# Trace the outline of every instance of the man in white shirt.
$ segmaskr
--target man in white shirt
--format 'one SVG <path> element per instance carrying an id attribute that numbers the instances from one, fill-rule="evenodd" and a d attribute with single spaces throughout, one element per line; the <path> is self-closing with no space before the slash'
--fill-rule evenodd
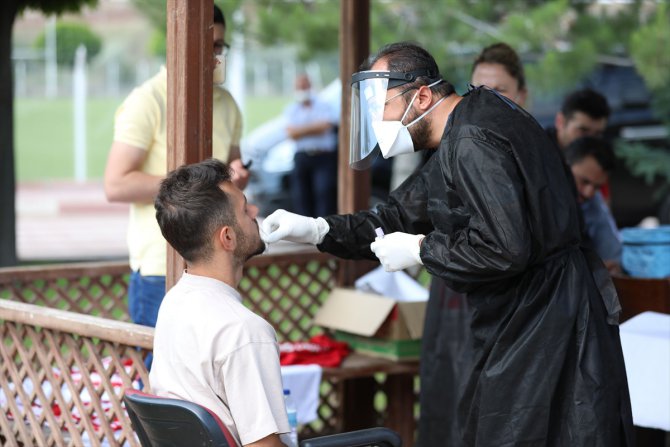
<path id="1" fill-rule="evenodd" d="M 199 163 L 183 166 L 169 174 L 161 184 L 155 203 L 157 221 L 164 237 L 186 261 L 187 269 L 176 285 L 167 293 L 159 309 L 154 341 L 154 360 L 150 375 L 151 388 L 158 395 L 192 401 L 207 407 L 220 417 L 240 446 L 283 447 L 290 429 L 284 403 L 276 333 L 271 325 L 245 307 L 236 288 L 242 277 L 244 262 L 264 250 L 256 218 L 259 208 L 247 203 L 245 196 L 232 182 L 232 171 L 223 163 L 213 158 Z"/>
<path id="2" fill-rule="evenodd" d="M 291 191 L 294 209 L 297 213 L 314 217 L 332 214 L 337 211 L 337 142 L 336 127 L 338 123 L 338 117 L 330 105 L 313 94 L 309 77 L 305 74 L 300 74 L 296 79 L 296 101 L 288 106 L 284 113 L 287 124 L 286 132 L 295 143 L 294 171 L 291 180 Z"/>

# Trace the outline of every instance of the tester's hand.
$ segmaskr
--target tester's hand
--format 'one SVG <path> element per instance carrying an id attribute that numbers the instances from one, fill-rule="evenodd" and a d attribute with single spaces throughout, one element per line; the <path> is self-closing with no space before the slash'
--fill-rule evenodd
<path id="1" fill-rule="evenodd" d="M 279 209 L 263 220 L 261 231 L 261 238 L 268 244 L 284 240 L 301 243 L 306 243 L 315 245 L 320 244 L 330 229 L 327 222 L 322 218 L 312 218 L 288 212 L 282 209 Z"/>
<path id="2" fill-rule="evenodd" d="M 399 232 L 395 232 L 390 234 L 379 237 L 370 245 L 371 249 L 378 258 L 386 271 L 394 271 L 401 270 L 416 265 L 423 265 L 420 256 L 420 245 L 425 235 L 415 235 Z"/>
<path id="3" fill-rule="evenodd" d="M 230 162 L 229 166 L 233 170 L 232 181 L 240 190 L 244 189 L 247 185 L 249 180 L 250 174 L 248 170 L 250 163 L 244 165 L 240 159 L 235 159 Z"/>

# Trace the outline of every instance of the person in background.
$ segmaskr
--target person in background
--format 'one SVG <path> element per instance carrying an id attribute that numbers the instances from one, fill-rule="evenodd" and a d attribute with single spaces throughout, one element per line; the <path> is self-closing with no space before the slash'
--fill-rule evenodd
<path id="1" fill-rule="evenodd" d="M 155 218 L 153 203 L 161 180 L 165 177 L 167 168 L 167 71 L 163 66 L 158 74 L 133 90 L 116 112 L 113 141 L 109 154 L 104 176 L 105 193 L 109 201 L 130 203 L 130 218 L 127 238 L 132 272 L 128 291 L 129 311 L 133 322 L 148 326 L 155 326 L 158 309 L 165 293 L 166 257 L 166 245 Z M 238 106 L 230 93 L 219 84 L 213 87 L 213 120 L 212 151 L 215 158 L 229 162 L 234 172 L 233 180 L 238 187 L 245 188 L 249 174 L 241 162 L 239 144 L 242 131 L 242 117 Z M 224 59 L 215 61 L 213 80 L 222 81 L 225 73 L 221 72 L 228 46 L 225 40 L 225 19 L 221 10 L 214 5 L 212 55 Z"/>
<path id="2" fill-rule="evenodd" d="M 571 142 L 578 138 L 586 136 L 597 137 L 603 137 L 610 113 L 610 108 L 606 98 L 599 93 L 589 88 L 573 91 L 565 97 L 560 110 L 555 117 L 555 127 L 550 128 L 546 131 L 563 151 Z"/>
<path id="3" fill-rule="evenodd" d="M 584 88 L 572 92 L 565 97 L 560 110 L 555 116 L 555 127 L 547 129 L 547 133 L 560 149 L 565 159 L 567 147 L 577 139 L 585 137 L 602 138 L 606 128 L 611 111 L 607 99 L 599 93 L 589 88 Z M 620 245 L 614 241 L 618 241 L 618 233 L 615 221 L 610 211 L 603 213 L 594 211 L 609 207 L 610 198 L 609 177 L 609 172 L 603 183 L 594 191 L 594 195 L 588 200 L 588 205 L 583 205 L 583 199 L 578 191 L 577 199 L 583 212 L 586 245 L 595 249 L 611 273 L 616 273 L 620 271 Z M 568 169 L 568 176 L 573 177 L 574 169 Z M 614 160 L 612 156 L 612 166 L 605 170 L 611 172 L 614 166 Z M 609 223 L 605 225 L 603 221 L 608 219 Z M 578 189 L 580 184 L 574 179 Z"/>
<path id="4" fill-rule="evenodd" d="M 301 74 L 296 77 L 295 85 L 296 101 L 285 110 L 288 137 L 295 141 L 294 171 L 291 181 L 291 189 L 294 209 L 297 213 L 313 217 L 335 213 L 337 209 L 337 142 L 336 129 L 338 118 L 331 106 L 313 94 L 309 77 L 305 74 Z"/>
<path id="5" fill-rule="evenodd" d="M 599 189 L 608 182 L 609 176 L 615 166 L 615 156 L 611 144 L 602 138 L 592 137 L 582 137 L 571 142 L 564 150 L 564 155 L 574 177 L 577 193 L 577 198 L 584 218 L 585 230 L 588 236 L 588 243 L 597 253 L 611 273 L 620 272 L 620 267 L 622 247 L 617 227 L 609 209 L 600 196 Z"/>
<path id="6" fill-rule="evenodd" d="M 314 244 L 322 251 L 349 259 L 378 259 L 388 272 L 423 265 L 430 274 L 443 278 L 451 288 L 466 293 L 472 312 L 470 340 L 462 370 L 463 386 L 459 397 L 458 425 L 461 437 L 459 445 L 497 446 L 504 445 L 577 445 L 632 446 L 632 417 L 617 323 L 620 306 L 604 265 L 580 247 L 579 214 L 561 157 L 543 130 L 530 115 L 494 90 L 476 87 L 461 98 L 443 78 L 432 55 L 414 43 L 400 42 L 382 47 L 352 78 L 352 131 L 351 166 L 368 168 L 376 153 L 388 157 L 424 149 L 437 151 L 425 166 L 390 194 L 389 200 L 372 210 L 315 219 L 278 210 L 263 221 L 263 238 L 268 244 L 281 240 Z M 444 401 L 423 384 L 438 383 L 442 373 L 435 358 L 422 351 L 420 417 L 417 447 L 443 445 Z M 439 303 L 429 301 L 427 313 L 438 311 Z M 376 236 L 380 226 L 384 237 Z"/>
<path id="7" fill-rule="evenodd" d="M 514 49 L 505 43 L 499 42 L 486 47 L 479 54 L 476 58 L 473 64 L 471 74 L 471 84 L 477 87 L 484 85 L 497 91 L 504 96 L 510 99 L 519 105 L 525 107 L 528 93 L 525 78 L 524 69 L 519 56 Z"/>
<path id="8" fill-rule="evenodd" d="M 248 203 L 243 193 L 233 183 L 231 170 L 219 160 L 211 159 L 199 163 L 182 166 L 171 173 L 162 181 L 155 203 L 155 214 L 163 236 L 186 261 L 187 268 L 177 283 L 167 294 L 160 308 L 154 338 L 154 360 L 150 375 L 152 390 L 156 395 L 197 402 L 218 415 L 240 446 L 282 447 L 288 439 L 289 426 L 284 401 L 279 359 L 279 348 L 273 326 L 243 305 L 241 295 L 236 289 L 242 277 L 244 264 L 250 258 L 263 252 L 266 246 L 261 240 L 257 221 L 258 207 Z"/>
<path id="9" fill-rule="evenodd" d="M 606 98 L 599 93 L 589 88 L 584 88 L 572 92 L 565 97 L 560 110 L 555 117 L 555 126 L 547 129 L 550 138 L 563 150 L 575 139 L 586 136 L 597 137 L 603 137 L 611 111 Z M 605 183 L 601 188 L 599 194 L 608 205 L 610 198 L 609 183 Z"/>

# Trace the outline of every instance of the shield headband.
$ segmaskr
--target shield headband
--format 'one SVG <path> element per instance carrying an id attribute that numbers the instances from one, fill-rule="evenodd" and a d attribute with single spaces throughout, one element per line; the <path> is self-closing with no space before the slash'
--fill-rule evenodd
<path id="1" fill-rule="evenodd" d="M 351 88 L 352 95 L 351 100 L 350 153 L 350 165 L 353 169 L 362 170 L 369 168 L 380 151 L 376 137 L 374 133 L 372 123 L 383 120 L 387 90 L 413 82 L 419 77 L 427 77 L 432 80 L 440 79 L 439 73 L 428 69 L 420 69 L 411 72 L 367 71 L 357 72 L 352 75 Z"/>

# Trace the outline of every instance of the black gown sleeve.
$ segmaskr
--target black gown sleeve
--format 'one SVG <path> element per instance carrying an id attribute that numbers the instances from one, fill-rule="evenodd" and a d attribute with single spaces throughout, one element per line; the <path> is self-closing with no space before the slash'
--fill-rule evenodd
<path id="1" fill-rule="evenodd" d="M 319 250 L 327 252 L 346 259 L 366 259 L 377 260 L 376 256 L 370 251 L 370 245 L 376 237 L 375 228 L 381 227 L 386 235 L 397 231 L 415 234 L 426 234 L 431 231 L 432 227 L 426 213 L 427 194 L 426 187 L 426 170 L 414 172 L 407 180 L 391 193 L 387 202 L 379 205 L 374 210 L 362 211 L 347 215 L 333 215 L 325 218 L 331 228 L 323 242 L 317 246 Z"/>
<path id="2" fill-rule="evenodd" d="M 440 161 L 454 190 L 465 206 L 469 219 L 466 225 L 450 234 L 435 231 L 427 235 L 421 247 L 421 258 L 428 271 L 456 285 L 467 285 L 467 289 L 485 283 L 513 277 L 526 269 L 532 253 L 532 240 L 524 196 L 524 185 L 513 153 L 505 142 L 492 139 L 471 137 L 458 139 L 451 152 L 442 151 Z M 444 208 L 445 218 L 448 211 L 446 203 Z"/>

